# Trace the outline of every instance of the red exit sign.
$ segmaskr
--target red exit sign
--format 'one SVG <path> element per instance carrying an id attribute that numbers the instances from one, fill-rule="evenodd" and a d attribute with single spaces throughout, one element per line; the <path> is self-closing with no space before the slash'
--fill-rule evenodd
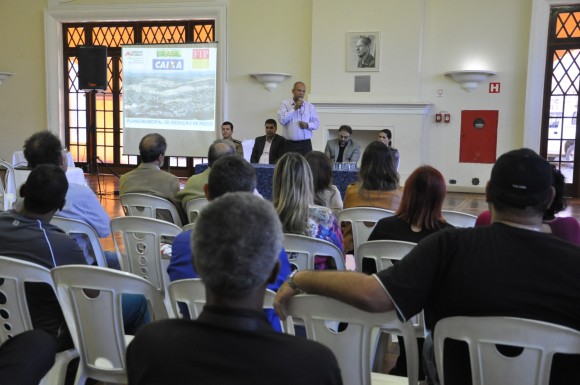
<path id="1" fill-rule="evenodd" d="M 490 82 L 489 85 L 489 93 L 500 93 L 500 83 L 498 82 Z"/>

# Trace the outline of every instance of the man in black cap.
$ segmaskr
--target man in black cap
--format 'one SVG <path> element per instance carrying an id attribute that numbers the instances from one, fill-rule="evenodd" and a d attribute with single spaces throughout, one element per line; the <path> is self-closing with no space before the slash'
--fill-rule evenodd
<path id="1" fill-rule="evenodd" d="M 580 248 L 543 231 L 542 216 L 554 197 L 551 165 L 530 149 L 519 149 L 504 154 L 495 163 L 486 190 L 486 198 L 492 214 L 492 224 L 484 227 L 444 230 L 425 238 L 400 262 L 388 269 L 371 276 L 358 273 L 301 271 L 290 276 L 289 282 L 278 290 L 275 307 L 280 315 L 284 316 L 284 302 L 299 291 L 330 296 L 365 310 L 375 312 L 396 310 L 401 319 L 407 320 L 424 310 L 427 329 L 432 330 L 439 319 L 455 316 L 510 316 L 546 321 L 580 330 Z M 463 343 L 451 341 L 445 347 L 446 361 L 454 363 L 445 369 L 445 384 L 471 384 L 468 352 Z M 567 356 L 555 358 L 550 384 L 565 383 L 576 376 L 578 361 Z M 433 348 L 426 339 L 425 346 Z"/>

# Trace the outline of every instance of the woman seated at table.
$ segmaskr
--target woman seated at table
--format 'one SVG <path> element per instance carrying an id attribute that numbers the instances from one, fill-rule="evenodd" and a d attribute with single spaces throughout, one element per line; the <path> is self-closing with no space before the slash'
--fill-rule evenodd
<path id="1" fill-rule="evenodd" d="M 445 221 L 441 211 L 446 192 L 446 186 L 444 177 L 438 170 L 430 166 L 423 166 L 416 169 L 406 180 L 400 205 L 395 215 L 380 220 L 367 240 L 396 240 L 417 243 L 427 236 L 442 229 L 454 227 Z M 407 370 L 404 340 L 398 336 L 400 352 L 396 364 L 388 374 L 407 376 Z M 377 272 L 374 261 L 363 261 L 363 271 L 370 274 Z M 423 339 L 419 339 L 419 350 L 421 353 Z M 420 378 L 425 377 L 420 369 Z"/>
<path id="2" fill-rule="evenodd" d="M 314 203 L 321 206 L 328 207 L 337 215 L 339 211 L 343 209 L 343 201 L 339 190 L 332 182 L 332 164 L 328 156 L 319 151 L 312 151 L 304 156 L 312 171 L 314 188 Z"/>
<path id="3" fill-rule="evenodd" d="M 311 169 L 303 156 L 297 153 L 289 152 L 282 156 L 276 164 L 273 177 L 273 202 L 281 221 L 284 233 L 302 234 L 331 242 L 342 250 L 343 246 L 342 234 L 335 215 L 329 208 L 314 204 L 313 181 Z M 327 258 L 317 258 L 315 260 L 315 269 L 322 269 L 329 268 Z"/>
<path id="4" fill-rule="evenodd" d="M 374 207 L 393 210 L 398 209 L 402 194 L 399 188 L 399 175 L 396 170 L 393 163 L 392 152 L 382 142 L 374 141 L 368 145 L 363 154 L 357 182 L 347 186 L 344 202 L 344 208 L 361 207 Z M 345 224 L 343 228 L 345 252 L 352 253 L 353 247 L 352 229 L 350 224 Z"/>
<path id="5" fill-rule="evenodd" d="M 580 246 L 580 224 L 574 217 L 556 217 L 556 214 L 564 210 L 568 206 L 564 197 L 565 177 L 555 166 L 552 171 L 552 181 L 555 191 L 555 195 L 551 205 L 545 210 L 543 218 L 543 232 L 550 233 L 557 237 Z M 475 226 L 489 225 L 491 222 L 491 213 L 487 209 L 478 216 Z"/>

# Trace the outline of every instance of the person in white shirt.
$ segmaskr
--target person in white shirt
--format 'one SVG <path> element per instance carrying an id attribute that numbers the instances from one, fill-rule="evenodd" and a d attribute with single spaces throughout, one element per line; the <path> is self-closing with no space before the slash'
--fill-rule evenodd
<path id="1" fill-rule="evenodd" d="M 283 101 L 278 111 L 279 122 L 284 126 L 283 135 L 286 139 L 284 152 L 297 152 L 304 155 L 313 150 L 311 141 L 312 131 L 318 129 L 320 123 L 318 117 L 315 107 L 311 103 L 304 101 L 306 87 L 303 82 L 296 82 L 292 90 L 293 98 Z"/>

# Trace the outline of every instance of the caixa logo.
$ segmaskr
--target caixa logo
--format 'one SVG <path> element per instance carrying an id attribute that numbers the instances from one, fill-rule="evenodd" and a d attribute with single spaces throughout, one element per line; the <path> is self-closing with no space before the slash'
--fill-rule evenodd
<path id="1" fill-rule="evenodd" d="M 154 59 L 152 63 L 154 71 L 155 70 L 183 70 L 184 65 L 183 64 L 183 60 L 167 59 Z"/>

